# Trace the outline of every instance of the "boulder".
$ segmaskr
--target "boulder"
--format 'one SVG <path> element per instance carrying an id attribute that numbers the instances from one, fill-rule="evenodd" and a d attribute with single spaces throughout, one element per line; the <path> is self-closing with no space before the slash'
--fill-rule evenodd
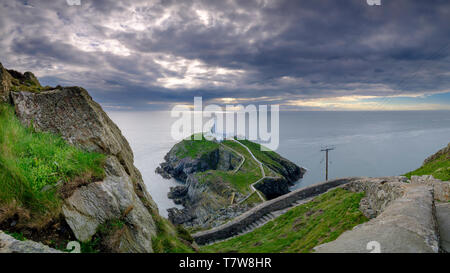
<path id="1" fill-rule="evenodd" d="M 127 235 L 120 238 L 119 249 L 120 252 L 152 252 L 151 238 L 156 235 L 156 226 L 151 214 L 141 201 L 134 191 L 134 187 L 130 177 L 126 175 L 125 170 L 115 157 L 109 156 L 106 162 L 106 177 L 103 181 L 91 183 L 76 190 L 69 198 L 65 199 L 62 209 L 66 220 L 78 240 L 83 241 L 89 241 L 96 232 L 99 225 L 100 225 L 111 219 L 123 219 L 128 230 Z"/>

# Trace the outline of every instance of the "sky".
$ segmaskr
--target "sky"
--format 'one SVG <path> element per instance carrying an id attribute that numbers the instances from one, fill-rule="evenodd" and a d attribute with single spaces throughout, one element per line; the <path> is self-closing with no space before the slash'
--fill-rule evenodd
<path id="1" fill-rule="evenodd" d="M 71 5 L 78 0 L 36 0 L 22 1 L 0 0 L 0 62 L 9 69 L 34 72 L 44 85 L 82 86 L 108 110 L 157 110 L 168 109 L 178 104 L 192 104 L 194 96 L 202 96 L 204 104 L 279 104 L 281 110 L 450 110 L 450 0 L 381 0 L 381 6 L 369 6 L 366 0 L 325 0 L 291 1 L 247 0 L 243 1 L 213 0 L 153 1 L 79 0 L 80 5 Z"/>

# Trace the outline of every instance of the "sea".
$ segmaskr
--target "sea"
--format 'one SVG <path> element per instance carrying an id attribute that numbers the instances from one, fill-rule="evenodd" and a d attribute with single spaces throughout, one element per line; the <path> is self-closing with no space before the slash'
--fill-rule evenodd
<path id="1" fill-rule="evenodd" d="M 329 179 L 353 176 L 368 176 L 372 177 L 400 175 L 419 167 L 425 158 L 447 145 L 450 141 L 450 111 L 287 111 L 280 112 L 279 119 L 280 144 L 276 152 L 307 170 L 305 176 L 292 186 L 292 190 L 311 185 L 325 181 L 325 148 L 333 148 L 329 152 Z M 171 137 L 171 128 L 177 118 L 172 118 L 169 111 L 108 111 L 109 116 L 119 127 L 133 149 L 136 167 L 141 171 L 147 189 L 157 204 L 161 215 L 167 218 L 167 208 L 180 207 L 167 197 L 170 188 L 180 184 L 173 179 L 164 179 L 154 171 L 162 161 L 165 155 L 177 141 Z"/>

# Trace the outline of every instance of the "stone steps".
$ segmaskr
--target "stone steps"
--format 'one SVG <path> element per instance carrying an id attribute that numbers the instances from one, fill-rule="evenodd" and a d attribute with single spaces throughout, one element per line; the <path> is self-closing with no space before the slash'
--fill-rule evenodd
<path id="1" fill-rule="evenodd" d="M 305 199 L 299 200 L 295 202 L 293 202 L 292 206 L 285 209 L 272 212 L 265 215 L 248 225 L 243 229 L 236 234 L 238 235 L 233 236 L 223 240 L 218 240 L 211 242 L 206 243 L 205 245 L 208 245 L 224 241 L 229 240 L 236 237 L 244 235 L 266 224 L 272 220 L 282 215 L 291 209 L 298 206 L 306 203 L 312 200 L 312 198 L 307 198 Z"/>
<path id="2" fill-rule="evenodd" d="M 262 203 L 253 208 L 247 212 L 237 217 L 231 221 L 220 226 L 207 230 L 198 232 L 192 235 L 197 244 L 202 245 L 209 243 L 223 241 L 249 232 L 261 226 L 275 218 L 285 213 L 290 209 L 299 205 L 303 204 L 312 198 L 325 192 L 333 188 L 355 181 L 359 181 L 365 178 L 357 177 L 350 177 L 331 180 L 302 188 L 276 198 Z"/>

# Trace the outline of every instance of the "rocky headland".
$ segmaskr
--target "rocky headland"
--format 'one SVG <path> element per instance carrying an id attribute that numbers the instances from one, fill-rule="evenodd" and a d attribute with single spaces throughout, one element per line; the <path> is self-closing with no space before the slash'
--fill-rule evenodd
<path id="1" fill-rule="evenodd" d="M 205 229 L 219 225 L 232 219 L 243 213 L 262 201 L 272 199 L 289 192 L 289 186 L 302 177 L 306 170 L 273 152 L 261 152 L 259 145 L 248 141 L 229 140 L 221 142 L 204 140 L 194 140 L 192 138 L 181 141 L 170 150 L 165 157 L 165 161 L 155 171 L 166 178 L 174 178 L 184 184 L 181 186 L 173 187 L 168 196 L 177 203 L 184 206 L 182 210 L 175 208 L 169 209 L 169 219 L 176 224 L 181 224 L 192 229 Z"/>

